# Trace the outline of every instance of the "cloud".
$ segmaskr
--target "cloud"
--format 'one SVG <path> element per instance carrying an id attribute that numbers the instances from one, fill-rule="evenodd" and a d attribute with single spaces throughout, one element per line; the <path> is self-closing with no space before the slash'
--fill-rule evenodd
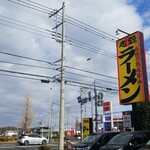
<path id="1" fill-rule="evenodd" d="M 68 0 L 65 3 L 65 15 L 66 13 L 65 32 L 66 39 L 65 48 L 65 65 L 72 67 L 72 68 L 66 68 L 65 79 L 68 80 L 81 82 L 89 84 L 95 80 L 97 81 L 97 86 L 116 88 L 118 87 L 117 83 L 117 79 L 108 78 L 107 75 L 116 78 L 117 78 L 116 45 L 112 40 L 106 38 L 106 36 L 115 39 L 125 36 L 122 32 L 119 36 L 115 35 L 117 29 L 121 29 L 130 33 L 140 30 L 145 33 L 145 39 L 149 40 L 149 26 L 144 24 L 144 22 L 149 16 L 148 14 L 143 16 L 138 13 L 136 5 L 131 4 L 127 1 L 113 0 L 106 0 L 103 2 L 96 0 L 88 1 L 82 0 L 81 2 Z M 56 16 L 49 19 L 48 14 L 15 4 L 8 1 L 3 1 L 0 7 L 0 35 L 0 51 L 4 51 L 10 53 L 32 58 L 36 58 L 40 60 L 44 60 L 48 62 L 55 62 L 61 58 L 61 43 L 56 42 L 50 32 L 46 32 L 56 26 Z M 1 118 L 0 126 L 9 125 L 11 124 L 16 125 L 20 114 L 18 113 L 21 109 L 25 94 L 31 90 L 33 101 L 33 108 L 35 112 L 35 119 L 32 126 L 36 126 L 43 116 L 46 125 L 48 123 L 49 102 L 50 98 L 50 87 L 52 87 L 51 96 L 53 104 L 54 102 L 53 120 L 54 124 L 58 124 L 59 120 L 60 94 L 60 83 L 58 82 L 47 84 L 43 84 L 40 82 L 40 78 L 36 77 L 37 80 L 21 79 L 4 75 L 1 76 L 0 93 L 1 104 L 7 109 L 1 109 Z M 47 69 L 35 67 L 20 66 L 13 64 L 0 63 L 0 69 L 13 70 L 19 72 L 24 72 L 34 74 L 38 74 L 52 77 L 57 74 L 59 78 L 60 70 L 54 70 L 60 68 L 60 61 L 56 67 L 44 62 L 29 60 L 8 55 L 0 54 L 0 60 L 11 61 L 17 63 L 22 63 L 30 65 L 35 65 L 54 69 Z M 83 85 L 74 86 L 70 83 L 72 85 L 65 85 L 65 106 L 69 107 L 68 118 L 70 122 L 70 127 L 74 127 L 75 120 L 77 117 L 80 121 L 80 105 L 77 101 L 77 98 L 80 94 L 80 89 Z M 119 100 L 118 93 L 113 94 L 110 92 L 104 92 L 104 101 L 112 101 L 114 112 L 131 109 L 131 106 L 119 106 Z M 38 0 L 35 2 L 44 5 L 53 9 L 58 9 L 62 7 L 62 1 L 52 1 L 50 4 L 48 0 Z M 82 116 L 86 117 L 91 117 L 91 104 L 89 101 L 86 105 L 87 112 Z M 12 122 L 7 122 L 5 118 L 5 112 L 10 121 L 12 111 L 14 110 L 13 118 Z M 82 70 L 89 71 L 107 76 L 103 76 L 81 71 Z M 75 19 L 79 20 L 80 22 L 80 28 L 78 28 Z M 61 34 L 61 26 L 57 29 L 58 35 Z M 57 18 L 59 24 L 61 21 L 61 13 Z M 89 89 L 84 89 L 85 93 L 84 96 L 87 96 Z M 70 20 L 67 20 L 68 16 L 75 18 Z M 99 113 L 102 113 L 102 109 L 99 107 Z M 87 58 L 91 58 L 91 61 L 87 62 Z M 149 59 L 147 59 L 148 69 L 149 67 Z M 83 49 L 82 44 L 84 43 L 85 48 Z M 74 75 L 70 73 L 75 73 L 80 75 Z M 7 104 L 11 102 L 11 107 Z M 93 30 L 97 33 L 92 34 Z M 65 116 L 68 114 L 65 110 Z M 9 18 L 15 19 L 11 21 Z M 93 90 L 91 95 L 94 95 Z M 96 27 L 99 30 L 95 30 Z M 86 28 L 88 24 L 88 29 Z M 91 26 L 95 28 L 90 28 Z M 7 108 L 12 108 L 11 110 Z"/>

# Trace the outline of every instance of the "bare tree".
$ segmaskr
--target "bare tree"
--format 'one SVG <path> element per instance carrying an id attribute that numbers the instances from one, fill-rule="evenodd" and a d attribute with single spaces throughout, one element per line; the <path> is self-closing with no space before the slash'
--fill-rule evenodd
<path id="1" fill-rule="evenodd" d="M 31 95 L 32 94 L 27 93 L 27 95 L 25 97 L 25 101 L 22 111 L 22 118 L 20 124 L 23 132 L 26 133 L 29 131 L 29 127 L 31 126 L 33 119 L 32 103 Z"/>

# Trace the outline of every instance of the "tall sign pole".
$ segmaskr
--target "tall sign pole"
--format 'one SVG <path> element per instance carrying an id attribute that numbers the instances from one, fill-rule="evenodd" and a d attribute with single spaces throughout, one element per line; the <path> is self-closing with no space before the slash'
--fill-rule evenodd
<path id="1" fill-rule="evenodd" d="M 59 137 L 60 135 L 59 142 L 59 150 L 64 150 L 64 88 L 65 90 L 64 85 L 64 60 L 65 62 L 64 58 L 65 60 L 64 55 L 64 49 L 65 37 L 64 22 L 64 12 L 65 4 L 63 1 L 62 6 L 62 42 L 61 57 L 61 80 L 60 95 L 60 113 L 59 128 Z"/>

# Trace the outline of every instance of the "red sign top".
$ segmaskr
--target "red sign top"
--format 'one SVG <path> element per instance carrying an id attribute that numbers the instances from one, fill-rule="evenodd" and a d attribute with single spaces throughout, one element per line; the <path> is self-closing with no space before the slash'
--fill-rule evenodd
<path id="1" fill-rule="evenodd" d="M 104 112 L 109 111 L 111 111 L 111 106 L 110 102 L 103 102 L 103 110 Z"/>

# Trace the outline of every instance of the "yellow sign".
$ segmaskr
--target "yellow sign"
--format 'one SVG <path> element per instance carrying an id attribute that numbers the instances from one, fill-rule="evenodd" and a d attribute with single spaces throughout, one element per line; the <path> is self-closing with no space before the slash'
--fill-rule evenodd
<path id="1" fill-rule="evenodd" d="M 120 104 L 130 104 L 132 103 L 145 101 L 147 99 L 148 101 L 148 88 L 147 75 L 145 59 L 145 52 L 144 47 L 143 34 L 140 32 L 136 32 L 134 33 L 129 35 L 117 41 L 117 51 L 118 71 L 119 91 L 120 100 Z"/>
<path id="2" fill-rule="evenodd" d="M 92 122 L 92 118 L 83 118 L 83 138 L 84 138 L 90 134 L 91 132 L 92 134 L 92 129 L 93 127 Z"/>

